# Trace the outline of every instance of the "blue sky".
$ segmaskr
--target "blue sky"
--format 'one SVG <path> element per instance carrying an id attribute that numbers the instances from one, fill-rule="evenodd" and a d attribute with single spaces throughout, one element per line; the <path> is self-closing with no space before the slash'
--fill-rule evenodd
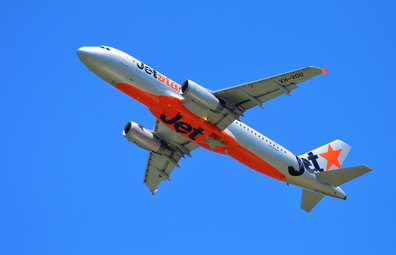
<path id="1" fill-rule="evenodd" d="M 1 108 L 0 235 L 0 254 L 318 254 L 393 254 L 395 225 L 394 168 L 395 120 L 394 79 L 395 61 L 395 4 L 391 1 L 240 1 L 201 1 L 193 4 L 186 1 L 116 1 L 42 2 L 8 1 L 0 9 L 2 57 L 0 63 L 2 78 Z M 243 121 L 298 155 L 339 138 L 353 147 L 342 166 L 369 165 L 373 171 L 342 186 L 348 197 L 346 201 L 325 197 L 309 214 L 300 209 L 301 190 L 260 174 L 225 156 L 198 149 L 180 162 L 181 168 L 172 173 L 172 182 L 162 182 L 154 198 L 142 182 L 147 156 L 147 152 L 127 142 L 122 133 L 123 126 L 130 120 L 151 128 L 156 120 L 144 107 L 102 81 L 86 69 L 77 57 L 76 51 L 80 46 L 108 45 L 123 50 L 179 83 L 190 79 L 212 90 L 233 86 L 311 65 L 331 69 L 326 76 L 321 75 L 301 84 L 292 97 L 282 96 L 246 113 Z"/>

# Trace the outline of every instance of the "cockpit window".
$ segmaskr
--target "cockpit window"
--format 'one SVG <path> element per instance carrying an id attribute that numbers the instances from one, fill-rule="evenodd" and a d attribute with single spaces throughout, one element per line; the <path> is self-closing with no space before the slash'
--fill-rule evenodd
<path id="1" fill-rule="evenodd" d="M 103 46 L 99 46 L 100 48 L 105 49 L 109 51 L 110 51 L 110 48 L 108 47 Z"/>

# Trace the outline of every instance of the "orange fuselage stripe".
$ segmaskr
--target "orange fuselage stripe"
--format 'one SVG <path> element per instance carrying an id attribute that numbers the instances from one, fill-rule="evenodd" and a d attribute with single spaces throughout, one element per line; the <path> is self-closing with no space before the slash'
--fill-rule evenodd
<path id="1" fill-rule="evenodd" d="M 221 142 L 228 147 L 217 147 L 212 151 L 222 154 L 226 154 L 245 165 L 254 170 L 261 173 L 278 180 L 284 181 L 287 179 L 278 170 L 262 159 L 240 145 L 229 135 L 225 132 L 218 129 L 214 124 L 207 122 L 188 111 L 184 106 L 181 101 L 174 97 L 166 96 L 159 96 L 148 93 L 131 85 L 123 83 L 119 83 L 114 86 L 122 92 L 131 97 L 148 108 L 152 114 L 164 124 L 176 132 L 175 125 L 183 126 L 184 123 L 190 127 L 188 129 L 184 129 L 179 133 L 188 139 L 194 142 L 198 145 L 206 149 L 210 150 L 209 145 L 198 142 L 201 141 L 206 141 L 206 136 L 209 136 L 217 140 L 220 139 L 225 139 Z M 178 114 L 182 116 L 178 118 L 180 123 L 165 124 L 161 119 L 161 115 L 165 115 L 167 120 L 175 118 Z M 197 135 L 192 136 L 195 140 L 191 139 L 192 130 L 199 130 L 203 130 Z"/>

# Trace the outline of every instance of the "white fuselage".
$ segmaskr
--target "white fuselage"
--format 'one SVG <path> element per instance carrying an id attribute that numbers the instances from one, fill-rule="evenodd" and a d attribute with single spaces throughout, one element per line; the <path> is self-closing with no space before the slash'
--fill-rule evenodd
<path id="1" fill-rule="evenodd" d="M 151 103 L 148 99 L 164 96 L 172 96 L 178 99 L 184 98 L 180 91 L 180 85 L 174 82 L 146 65 L 143 69 L 139 68 L 142 62 L 123 52 L 110 47 L 103 46 L 101 47 L 83 47 L 78 50 L 78 55 L 82 62 L 94 73 L 106 82 L 118 89 L 117 84 L 127 84 L 123 87 L 130 86 L 131 91 L 139 91 L 139 93 L 133 95 L 133 98 L 153 111 Z M 262 163 L 256 161 L 254 164 L 267 164 L 271 166 L 284 176 L 283 181 L 309 190 L 339 198 L 345 198 L 345 193 L 338 187 L 333 187 L 319 180 L 316 176 L 314 172 L 305 171 L 300 175 L 291 175 L 289 169 L 291 166 L 297 172 L 303 167 L 301 163 L 295 155 L 280 145 L 240 121 L 236 120 L 223 131 L 230 135 L 238 144 L 243 150 L 262 160 Z M 245 161 L 238 157 L 238 153 L 229 156 L 256 170 Z M 223 154 L 229 154 L 226 148 Z M 201 146 L 203 144 L 195 143 Z"/>

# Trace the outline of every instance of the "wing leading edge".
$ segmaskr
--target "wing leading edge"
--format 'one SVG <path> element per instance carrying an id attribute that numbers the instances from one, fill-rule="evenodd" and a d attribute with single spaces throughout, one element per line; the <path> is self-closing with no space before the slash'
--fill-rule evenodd
<path id="1" fill-rule="evenodd" d="M 262 106 L 263 103 L 283 94 L 290 94 L 290 91 L 297 88 L 297 84 L 307 80 L 321 73 L 326 74 L 327 69 L 325 69 L 314 67 L 307 67 L 264 79 L 248 83 L 233 87 L 219 90 L 212 93 L 238 108 L 239 111 L 242 112 L 255 106 Z"/>

